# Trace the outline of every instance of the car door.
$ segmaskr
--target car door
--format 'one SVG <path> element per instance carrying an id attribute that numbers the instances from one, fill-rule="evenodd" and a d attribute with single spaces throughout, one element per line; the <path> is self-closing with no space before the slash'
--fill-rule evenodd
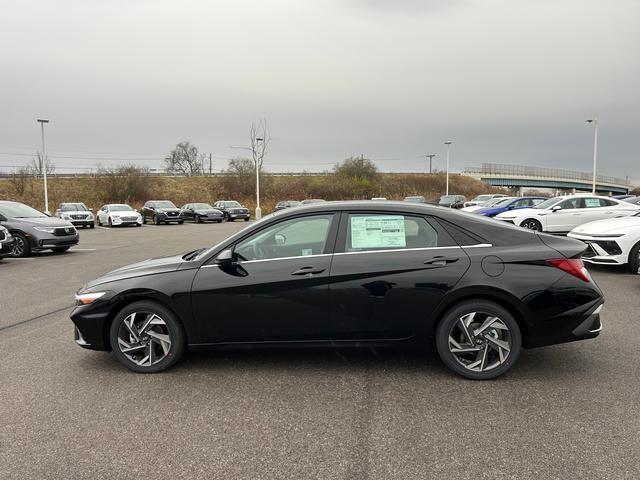
<path id="1" fill-rule="evenodd" d="M 398 339 L 412 336 L 429 318 L 446 293 L 457 283 L 469 266 L 470 260 L 464 251 L 436 221 L 420 215 L 395 213 L 380 213 L 372 212 L 343 212 L 334 259 L 332 263 L 329 306 L 329 320 L 335 333 L 333 339 L 344 340 Z"/>
<path id="2" fill-rule="evenodd" d="M 296 216 L 271 223 L 241 239 L 232 246 L 234 262 L 229 265 L 219 265 L 212 259 L 198 270 L 192 285 L 192 307 L 203 341 L 207 343 L 322 340 L 330 338 L 332 332 L 328 329 L 328 309 L 329 275 L 339 215 L 335 213 L 317 213 Z"/>
<path id="3" fill-rule="evenodd" d="M 186 219 L 193 219 L 194 217 L 194 212 L 191 204 L 186 204 L 181 208 L 183 217 Z"/>
<path id="4" fill-rule="evenodd" d="M 546 227 L 545 231 L 554 232 L 567 232 L 571 230 L 576 226 L 585 223 L 585 210 L 583 198 L 572 198 L 563 201 L 550 209 L 546 219 Z M 559 205 L 560 209 L 553 210 Z"/>

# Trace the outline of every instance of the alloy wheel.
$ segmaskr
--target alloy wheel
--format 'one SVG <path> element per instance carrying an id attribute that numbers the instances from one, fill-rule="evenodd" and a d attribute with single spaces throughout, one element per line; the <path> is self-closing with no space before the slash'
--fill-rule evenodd
<path id="1" fill-rule="evenodd" d="M 522 223 L 522 227 L 532 230 L 536 231 L 540 231 L 541 230 L 541 226 L 540 225 L 537 221 L 533 220 L 529 220 Z"/>
<path id="2" fill-rule="evenodd" d="M 455 360 L 466 369 L 475 372 L 486 372 L 494 369 L 507 362 L 512 346 L 511 333 L 506 323 L 496 316 L 479 312 L 472 312 L 462 316 L 451 327 L 448 338 L 448 348 Z"/>
<path id="3" fill-rule="evenodd" d="M 138 366 L 148 367 L 157 364 L 169 354 L 172 344 L 168 327 L 165 321 L 155 313 L 147 312 L 134 312 L 127 316 L 122 322 L 118 331 L 118 347 L 125 357 Z"/>
<path id="4" fill-rule="evenodd" d="M 15 236 L 14 242 L 12 246 L 11 253 L 12 251 L 12 256 L 16 257 L 20 257 L 24 255 L 25 249 L 25 244 L 24 240 L 20 237 L 19 236 Z"/>

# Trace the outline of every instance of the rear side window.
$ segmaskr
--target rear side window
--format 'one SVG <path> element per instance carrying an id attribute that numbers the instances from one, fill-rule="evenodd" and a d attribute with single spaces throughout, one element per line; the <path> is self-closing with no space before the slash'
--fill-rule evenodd
<path id="1" fill-rule="evenodd" d="M 443 235 L 423 217 L 394 214 L 375 214 L 348 214 L 345 251 L 349 252 L 397 249 L 426 248 L 442 246 L 451 246 L 452 242 L 448 235 Z"/>

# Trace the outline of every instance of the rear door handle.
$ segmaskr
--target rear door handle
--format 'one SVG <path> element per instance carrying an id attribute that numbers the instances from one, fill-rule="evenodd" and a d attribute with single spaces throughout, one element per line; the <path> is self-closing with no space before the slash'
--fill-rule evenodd
<path id="1" fill-rule="evenodd" d="M 431 265 L 444 266 L 450 263 L 453 263 L 459 260 L 459 257 L 451 257 L 437 256 L 433 258 L 425 261 L 424 264 L 427 265 Z"/>
<path id="2" fill-rule="evenodd" d="M 311 275 L 323 273 L 326 270 L 323 268 L 319 268 L 310 266 L 306 266 L 299 269 L 291 273 L 291 275 Z"/>

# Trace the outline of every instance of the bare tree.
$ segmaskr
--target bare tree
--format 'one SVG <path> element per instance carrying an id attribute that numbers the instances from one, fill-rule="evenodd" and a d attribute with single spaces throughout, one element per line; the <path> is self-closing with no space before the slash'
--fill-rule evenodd
<path id="1" fill-rule="evenodd" d="M 204 155 L 200 154 L 197 147 L 185 141 L 178 143 L 174 149 L 165 157 L 166 168 L 168 172 L 176 173 L 188 176 L 200 175 L 202 172 L 202 168 Z"/>
<path id="2" fill-rule="evenodd" d="M 55 169 L 53 165 L 50 161 L 48 157 L 43 158 L 41 151 L 36 153 L 36 158 L 32 159 L 31 163 L 26 168 L 30 174 L 37 176 L 40 176 L 44 174 L 46 168 L 47 175 L 52 174 Z"/>
<path id="3" fill-rule="evenodd" d="M 265 118 L 263 118 L 253 122 L 250 129 L 250 147 L 252 154 L 252 158 L 255 166 L 260 172 L 262 169 L 263 159 L 270 141 L 270 138 L 267 126 L 267 122 Z"/>

